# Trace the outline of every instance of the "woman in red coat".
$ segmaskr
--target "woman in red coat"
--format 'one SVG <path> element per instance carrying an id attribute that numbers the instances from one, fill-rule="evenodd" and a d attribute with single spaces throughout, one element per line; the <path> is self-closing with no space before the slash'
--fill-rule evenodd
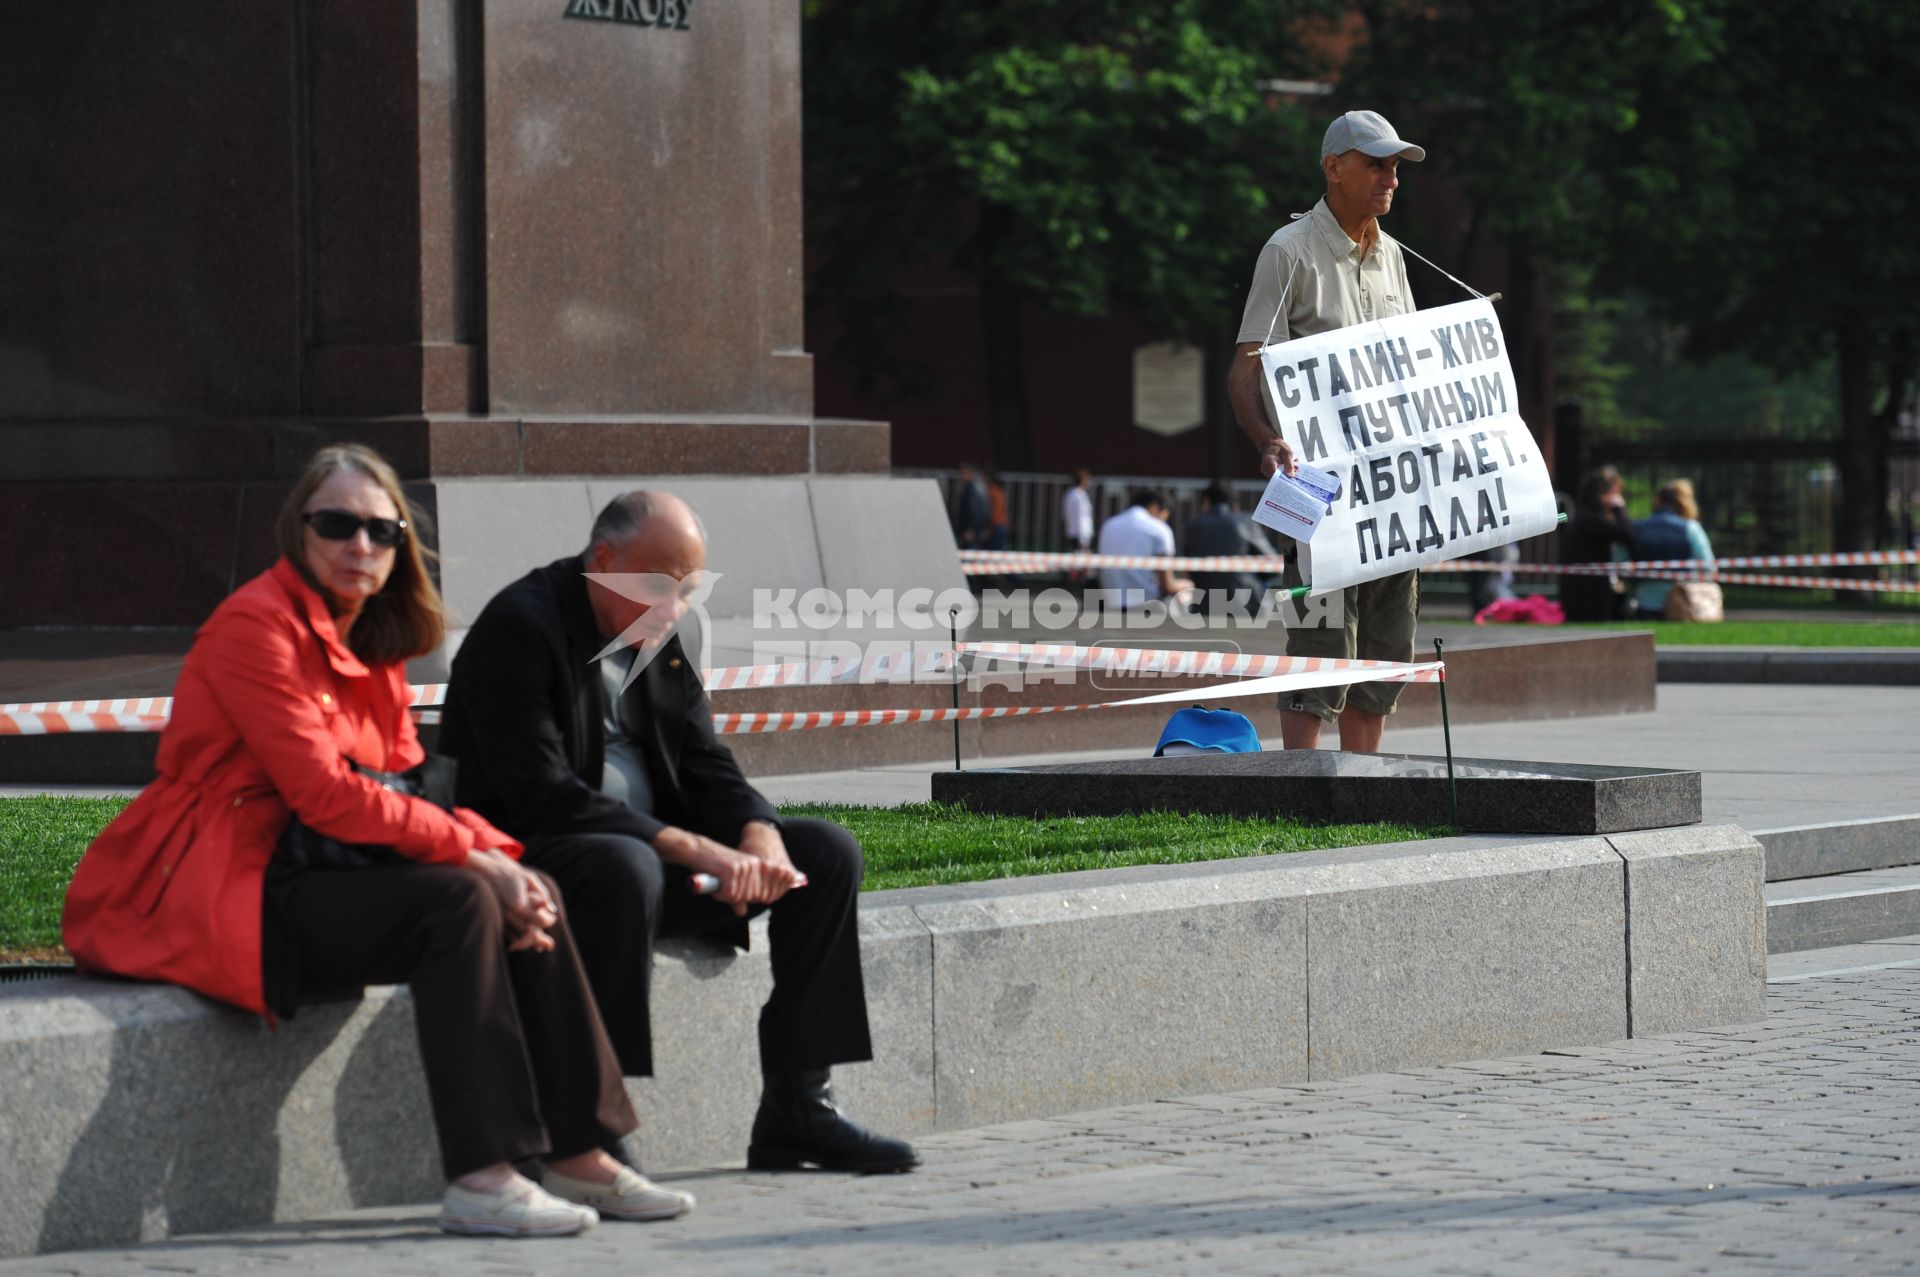
<path id="1" fill-rule="evenodd" d="M 283 506 L 276 530 L 280 561 L 225 600 L 201 629 L 184 662 L 157 761 L 159 776 L 90 846 L 69 889 L 62 928 L 81 969 L 177 983 L 256 1013 L 289 1018 L 302 1000 L 372 984 L 408 983 L 449 1187 L 439 1221 L 446 1231 L 519 1235 L 577 1234 L 599 1218 L 658 1219 L 685 1213 L 693 1199 L 655 1186 L 602 1151 L 637 1125 L 551 881 L 518 865 L 520 845 L 469 810 L 446 810 L 362 773 L 404 773 L 425 760 L 411 721 L 404 662 L 439 646 L 446 624 L 398 477 L 376 453 L 355 445 L 319 451 Z M 382 862 L 351 868 L 308 868 L 279 848 L 295 819 L 308 839 L 392 849 Z M 547 1156 L 544 1190 L 515 1172 L 514 1161 Z"/>

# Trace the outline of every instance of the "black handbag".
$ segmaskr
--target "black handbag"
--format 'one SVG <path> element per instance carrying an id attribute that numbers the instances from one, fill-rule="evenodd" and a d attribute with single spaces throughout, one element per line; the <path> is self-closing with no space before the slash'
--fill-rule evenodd
<path id="1" fill-rule="evenodd" d="M 276 846 L 276 857 L 289 866 L 305 869 L 358 869 L 404 862 L 408 859 L 389 846 L 347 843 L 314 830 L 296 817 L 290 822 Z M 354 762 L 353 769 L 392 791 L 424 799 L 446 810 L 453 809 L 458 766 L 453 758 L 430 754 L 423 763 L 403 773 L 382 772 Z"/>

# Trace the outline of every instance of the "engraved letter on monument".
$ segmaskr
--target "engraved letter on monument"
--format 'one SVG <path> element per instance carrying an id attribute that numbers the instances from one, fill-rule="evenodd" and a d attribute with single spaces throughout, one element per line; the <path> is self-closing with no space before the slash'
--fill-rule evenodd
<path id="1" fill-rule="evenodd" d="M 563 16 L 568 18 L 683 31 L 688 29 L 692 0 L 568 0 Z"/>

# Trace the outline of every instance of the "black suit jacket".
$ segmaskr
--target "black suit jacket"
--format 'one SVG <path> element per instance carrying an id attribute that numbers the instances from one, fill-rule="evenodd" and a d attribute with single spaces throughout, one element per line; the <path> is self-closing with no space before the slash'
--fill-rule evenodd
<path id="1" fill-rule="evenodd" d="M 1242 512 L 1216 509 L 1194 516 L 1187 524 L 1184 534 L 1184 549 L 1187 554 L 1196 557 L 1231 556 L 1277 556 L 1278 552 L 1264 530 L 1248 515 Z M 1250 572 L 1195 572 L 1192 579 L 1201 591 L 1249 590 L 1251 606 L 1258 608 L 1264 589 L 1264 575 Z"/>
<path id="2" fill-rule="evenodd" d="M 732 755 L 712 732 L 710 700 L 677 637 L 670 639 L 625 693 L 627 722 L 647 725 L 635 735 L 653 793 L 654 812 L 642 813 L 599 791 L 604 759 L 604 684 L 593 658 L 604 645 L 588 600 L 584 561 L 579 555 L 536 569 L 495 595 L 471 628 L 454 661 L 437 749 L 459 760 L 458 800 L 520 838 L 589 833 L 621 833 L 650 841 L 664 825 L 678 826 L 736 847 L 742 826 L 755 819 L 778 825 L 777 812 L 745 779 Z"/>

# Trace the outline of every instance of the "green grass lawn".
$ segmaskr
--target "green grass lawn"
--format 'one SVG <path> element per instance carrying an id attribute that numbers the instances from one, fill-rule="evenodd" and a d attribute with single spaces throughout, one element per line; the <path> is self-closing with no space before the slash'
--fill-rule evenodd
<path id="1" fill-rule="evenodd" d="M 933 803 L 891 809 L 832 805 L 802 805 L 786 808 L 786 815 L 828 818 L 846 825 L 863 844 L 867 859 L 866 890 L 1144 864 L 1167 864 L 1419 839 L 1447 833 L 1447 829 L 1394 824 L 1336 825 L 1165 814 L 1130 817 L 1038 820 L 979 815 Z M 125 799 L 26 797 L 0 799 L 0 959 L 58 959 L 60 905 L 75 865 L 90 840 L 125 804 Z"/>
<path id="2" fill-rule="evenodd" d="M 1658 645 L 1774 646 L 1805 648 L 1840 647 L 1893 647 L 1920 648 L 1920 621 L 1734 620 L 1719 623 L 1649 622 L 1572 623 L 1557 628 L 1570 632 L 1610 630 L 1652 630 Z M 1539 630 L 1537 626 L 1489 626 L 1485 629 L 1507 628 Z"/>
<path id="3" fill-rule="evenodd" d="M 1447 829 L 1396 824 L 1333 825 L 1164 813 L 1137 816 L 1034 819 L 976 814 L 942 804 L 925 803 L 893 808 L 801 804 L 783 809 L 789 816 L 814 816 L 842 823 L 861 841 L 868 861 L 864 889 L 871 890 L 1145 864 L 1169 864 L 1421 839 L 1448 833 Z"/>
<path id="4" fill-rule="evenodd" d="M 127 799 L 38 796 L 0 799 L 0 957 L 43 958 L 58 957 L 60 915 L 66 887 L 85 845 L 126 805 Z"/>

